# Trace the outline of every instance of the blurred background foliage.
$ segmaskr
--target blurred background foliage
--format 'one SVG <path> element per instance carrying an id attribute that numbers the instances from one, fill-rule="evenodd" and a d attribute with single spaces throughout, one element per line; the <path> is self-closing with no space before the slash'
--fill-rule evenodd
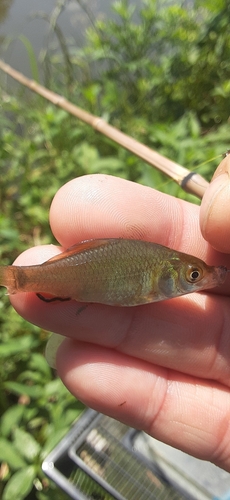
<path id="1" fill-rule="evenodd" d="M 192 170 L 196 169 L 209 180 L 229 145 L 230 71 L 230 5 L 228 1 L 198 0 L 185 6 L 183 2 L 172 3 L 166 0 L 142 0 L 137 13 L 131 1 L 123 0 L 113 3 L 114 18 L 104 20 L 92 20 L 92 27 L 87 30 L 87 44 L 79 49 L 72 41 L 64 38 L 59 28 L 57 15 L 49 29 L 57 34 L 58 44 L 47 46 L 42 56 L 43 80 L 46 86 L 92 113 L 101 116 L 113 125 L 166 156 Z M 54 242 L 48 224 L 49 207 L 55 193 L 64 183 L 77 176 L 101 172 L 129 179 L 161 190 L 175 196 L 179 196 L 192 202 L 198 202 L 194 197 L 187 195 L 177 186 L 142 161 L 66 113 L 22 88 L 11 94 L 2 76 L 0 88 L 0 208 L 1 264 L 10 264 L 21 251 L 32 245 Z M 41 500 L 67 498 L 41 473 L 41 460 L 67 430 L 82 409 L 81 403 L 75 401 L 49 367 L 42 355 L 48 334 L 20 318 L 11 307 L 5 293 L 1 290 L 0 305 L 1 344 L 0 349 L 0 496 L 5 500 L 31 498 Z M 31 72 L 36 78 L 39 73 L 38 64 L 28 43 L 24 40 L 31 63 Z M 58 2 L 56 13 L 61 14 L 67 1 Z"/>

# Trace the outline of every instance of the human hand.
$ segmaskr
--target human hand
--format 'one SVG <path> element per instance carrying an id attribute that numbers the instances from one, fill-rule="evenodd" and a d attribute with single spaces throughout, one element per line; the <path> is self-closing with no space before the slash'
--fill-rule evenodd
<path id="1" fill-rule="evenodd" d="M 230 366 L 229 359 L 230 345 L 229 326 L 230 284 L 228 280 L 224 285 L 207 293 L 196 293 L 167 301 L 129 308 L 122 308 L 91 304 L 80 314 L 76 314 L 79 306 L 75 301 L 44 303 L 31 293 L 22 293 L 11 297 L 12 303 L 17 311 L 29 321 L 67 337 L 57 354 L 57 367 L 60 377 L 71 392 L 87 405 L 137 428 L 142 429 L 158 439 L 198 457 L 209 460 L 230 471 Z M 51 207 L 50 220 L 52 231 L 62 246 L 66 248 L 82 240 L 93 238 L 114 237 L 132 238 L 153 241 L 199 257 L 209 264 L 230 266 L 230 256 L 218 253 L 202 237 L 199 224 L 199 207 L 163 194 L 149 188 L 117 178 L 101 175 L 94 175 L 76 179 L 63 186 L 56 195 Z M 17 259 L 17 264 L 22 265 L 43 262 L 61 250 L 52 246 L 31 248 Z M 206 213 L 202 207 L 202 225 Z"/>
<path id="2" fill-rule="evenodd" d="M 227 155 L 218 167 L 209 186 L 204 195 L 201 206 L 200 217 L 200 224 L 202 233 L 205 239 L 216 249 L 221 252 L 230 254 L 230 175 L 230 155 Z"/>

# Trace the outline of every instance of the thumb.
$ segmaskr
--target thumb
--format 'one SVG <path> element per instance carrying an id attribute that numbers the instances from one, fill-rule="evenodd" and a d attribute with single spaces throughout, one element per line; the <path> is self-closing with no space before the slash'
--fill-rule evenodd
<path id="1" fill-rule="evenodd" d="M 203 237 L 218 251 L 226 253 L 230 253 L 230 155 L 227 155 L 222 161 L 218 167 L 214 175 L 210 184 L 205 193 L 201 204 L 200 215 L 200 226 Z"/>

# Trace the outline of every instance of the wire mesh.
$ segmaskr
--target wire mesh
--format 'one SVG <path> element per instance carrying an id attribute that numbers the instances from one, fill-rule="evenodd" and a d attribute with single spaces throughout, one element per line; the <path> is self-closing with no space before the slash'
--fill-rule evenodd
<path id="1" fill-rule="evenodd" d="M 154 500 L 180 500 L 186 498 L 180 494 L 161 477 L 148 465 L 138 457 L 129 449 L 125 443 L 125 438 L 130 429 L 127 426 L 100 414 L 95 420 L 70 448 L 69 455 L 79 468 L 83 471 L 97 483 L 104 488 L 104 492 L 109 492 L 112 498 L 119 500 L 149 500 L 150 498 Z"/>

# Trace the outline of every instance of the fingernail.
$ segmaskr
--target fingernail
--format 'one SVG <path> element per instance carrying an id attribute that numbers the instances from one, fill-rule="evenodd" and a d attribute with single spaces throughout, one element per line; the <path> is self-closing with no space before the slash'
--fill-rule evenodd
<path id="1" fill-rule="evenodd" d="M 229 183 L 229 177 L 227 173 L 224 173 L 215 178 L 210 184 L 205 193 L 202 202 L 202 208 L 204 208 L 205 212 L 205 216 L 204 220 L 207 220 L 210 216 L 210 215 L 213 210 L 215 203 L 217 199 L 221 194 L 222 191 L 226 189 L 226 187 Z"/>
<path id="2" fill-rule="evenodd" d="M 220 163 L 215 172 L 212 179 L 211 183 L 218 177 L 224 174 L 228 174 L 226 175 L 230 176 L 230 154 L 228 154 Z"/>
<path id="3" fill-rule="evenodd" d="M 52 334 L 47 343 L 45 350 L 45 357 L 50 367 L 56 369 L 56 357 L 57 351 L 60 345 L 61 345 L 65 338 L 64 336 L 57 334 Z"/>
<path id="4" fill-rule="evenodd" d="M 202 233 L 205 239 L 213 246 L 219 250 L 229 252 L 230 246 L 230 242 L 228 235 L 230 236 L 230 179 L 228 173 L 225 172 L 220 174 L 214 178 L 207 189 L 203 198 L 200 211 L 200 224 Z"/>

